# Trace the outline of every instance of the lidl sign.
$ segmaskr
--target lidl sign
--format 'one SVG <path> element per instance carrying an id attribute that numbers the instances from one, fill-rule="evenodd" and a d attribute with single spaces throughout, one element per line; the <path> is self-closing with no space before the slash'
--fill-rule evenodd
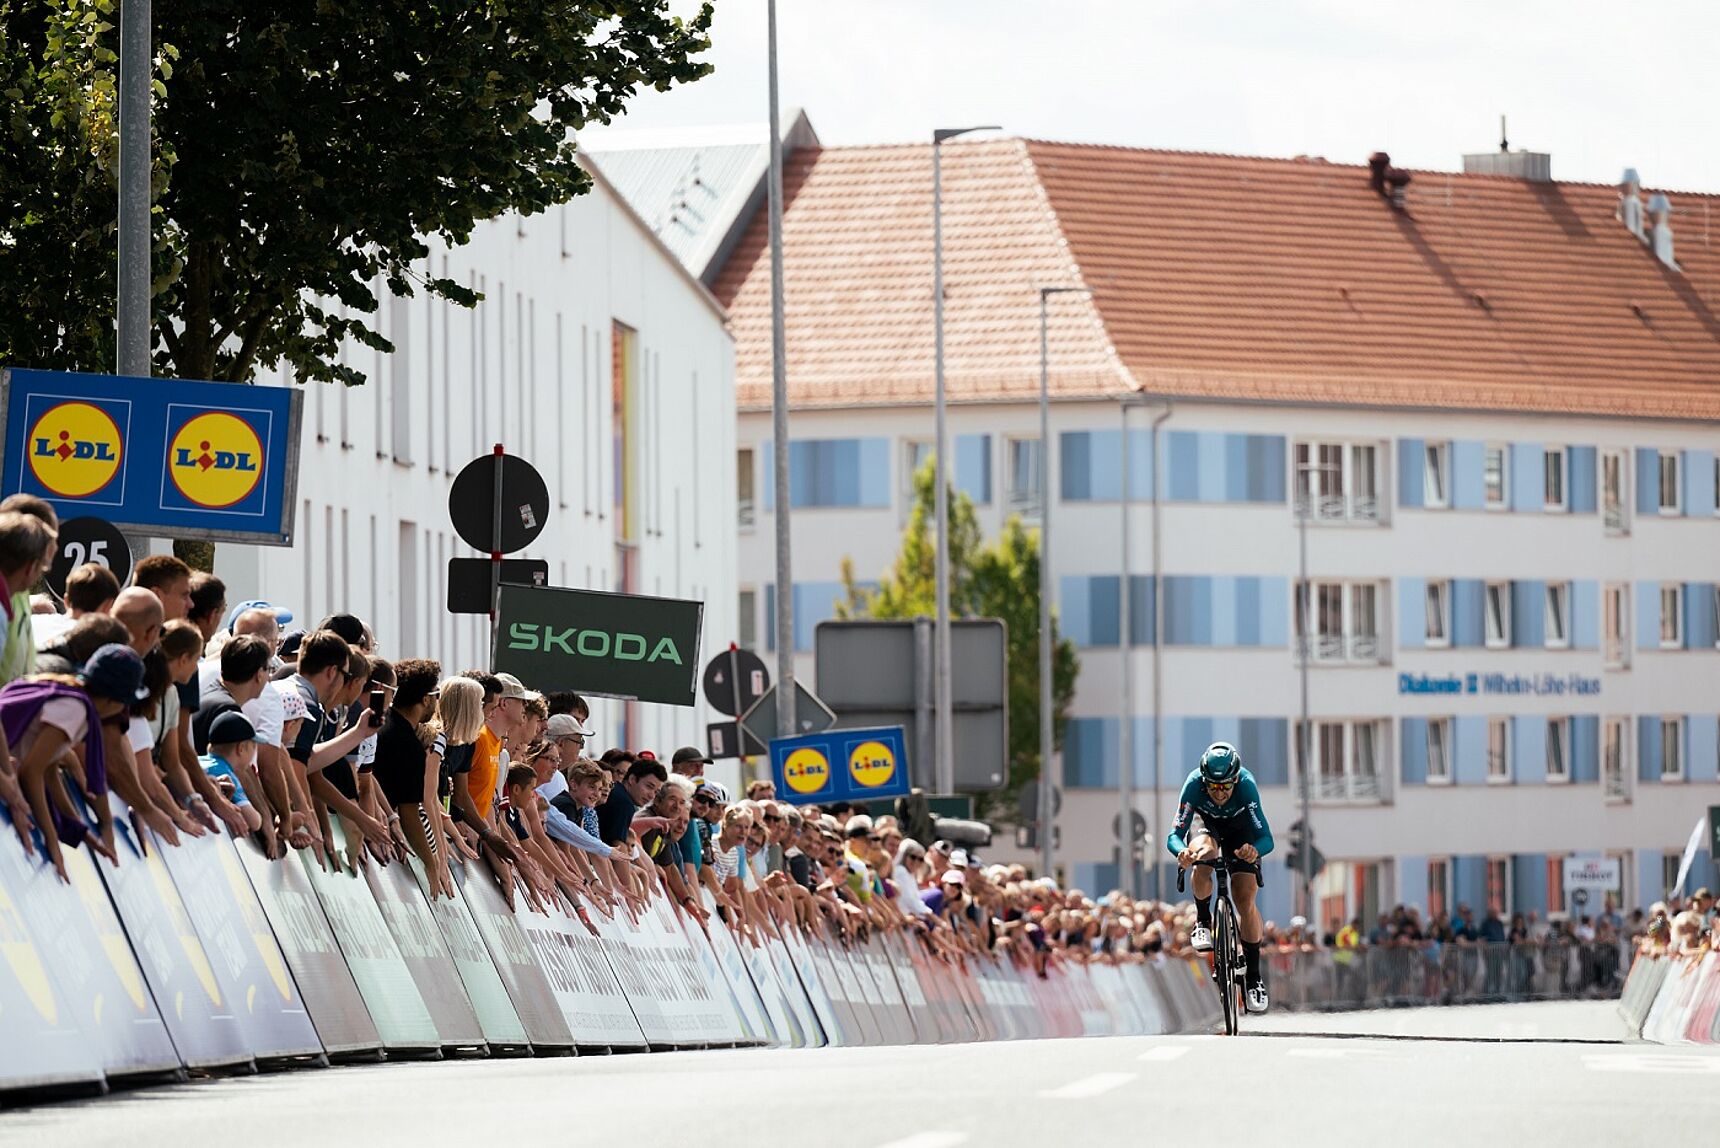
<path id="1" fill-rule="evenodd" d="M 903 728 L 898 726 L 866 729 L 835 729 L 816 734 L 771 740 L 770 755 L 778 798 L 794 804 L 824 803 L 838 800 L 863 801 L 907 795 L 910 786 Z"/>
<path id="2" fill-rule="evenodd" d="M 175 537 L 290 545 L 293 531 L 301 393 L 289 388 L 13 369 L 0 372 L 0 494 L 29 493 L 50 501 L 62 519 L 94 515 L 125 529 L 170 533 Z"/>

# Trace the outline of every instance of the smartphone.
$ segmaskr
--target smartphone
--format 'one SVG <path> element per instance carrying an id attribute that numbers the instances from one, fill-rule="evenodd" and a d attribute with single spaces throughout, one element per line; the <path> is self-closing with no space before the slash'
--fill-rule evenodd
<path id="1" fill-rule="evenodd" d="M 378 729 L 381 725 L 386 702 L 386 692 L 382 689 L 372 689 L 369 695 L 368 708 L 370 713 L 368 724 L 371 729 Z"/>

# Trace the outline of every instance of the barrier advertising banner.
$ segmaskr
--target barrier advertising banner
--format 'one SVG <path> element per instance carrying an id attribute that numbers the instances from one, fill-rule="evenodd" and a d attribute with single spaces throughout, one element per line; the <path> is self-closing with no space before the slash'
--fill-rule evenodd
<path id="1" fill-rule="evenodd" d="M 41 894 L 31 892 L 33 862 L 25 856 L 4 812 L 0 810 L 0 1088 L 42 1087 L 86 1083 L 101 1087 L 103 1075 L 99 1046 L 86 1038 L 72 1002 L 49 974 L 54 955 L 34 930 L 25 902 Z"/>
<path id="2" fill-rule="evenodd" d="M 450 865 L 478 930 L 534 1049 L 550 1051 L 571 1049 L 576 1042 L 526 934 L 483 864 L 464 865 L 455 860 Z"/>
<path id="3" fill-rule="evenodd" d="M 364 877 L 433 1022 L 442 1046 L 449 1049 L 481 1049 L 484 1044 L 482 1029 L 472 1005 L 468 999 L 446 943 L 408 865 L 398 859 L 385 866 L 372 863 L 365 867 Z"/>
<path id="4" fill-rule="evenodd" d="M 305 869 L 294 855 L 270 862 L 252 840 L 236 843 L 240 858 L 277 939 L 313 1023 L 328 1055 L 380 1054 L 381 1039 Z"/>
<path id="5" fill-rule="evenodd" d="M 659 968 L 668 991 L 660 1001 L 663 1013 L 677 1033 L 677 1043 L 684 1046 L 725 1046 L 735 1044 L 744 1037 L 727 1002 L 716 994 L 723 982 L 707 980 L 694 943 L 704 944 L 698 925 L 676 912 L 667 896 L 655 898 L 643 919 L 648 937 L 654 936 L 659 957 Z"/>
<path id="6" fill-rule="evenodd" d="M 596 936 L 584 924 L 559 911 L 552 914 L 535 910 L 518 894 L 516 915 L 547 978 L 549 986 L 578 1047 L 589 1049 L 640 1049 L 646 1046 L 646 1038 L 622 987 L 604 954 L 601 937 L 606 924 L 599 924 Z M 605 920 L 595 909 L 587 915 L 595 922 Z"/>
<path id="7" fill-rule="evenodd" d="M 331 819 L 330 869 L 325 869 L 308 849 L 297 854 L 311 882 L 386 1050 L 425 1053 L 440 1049 L 440 1038 L 433 1018 L 365 880 L 339 865 L 336 859 L 345 855 L 345 839 L 338 821 Z"/>
<path id="8" fill-rule="evenodd" d="M 224 833 L 182 839 L 178 848 L 159 847 L 187 911 L 207 950 L 218 958 L 213 963 L 215 978 L 229 997 L 255 1059 L 272 1059 L 323 1055 L 323 1049 L 262 908 L 230 840 Z"/>
<path id="9" fill-rule="evenodd" d="M 63 520 L 86 516 L 103 519 L 118 527 L 173 536 L 291 546 L 296 492 L 301 392 L 293 388 L 13 369 L 0 372 L 0 496 L 21 492 L 48 499 Z"/>
<path id="10" fill-rule="evenodd" d="M 250 1039 L 232 997 L 218 979 L 208 953 L 166 864 L 163 847 L 152 837 L 136 837 L 128 806 L 110 793 L 120 865 L 97 868 L 136 953 L 183 1064 L 190 1068 L 242 1067 L 252 1062 Z"/>
<path id="11" fill-rule="evenodd" d="M 421 864 L 414 857 L 410 862 L 420 894 L 428 899 L 429 910 L 442 936 L 469 1001 L 477 1017 L 485 1041 L 492 1053 L 506 1051 L 522 1052 L 529 1049 L 528 1035 L 490 956 L 463 895 L 456 884 L 454 897 L 429 898 L 429 886 Z"/>

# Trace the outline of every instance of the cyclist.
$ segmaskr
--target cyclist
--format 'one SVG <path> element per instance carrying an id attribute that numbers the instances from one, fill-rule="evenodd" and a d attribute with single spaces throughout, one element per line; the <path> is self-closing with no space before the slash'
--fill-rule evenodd
<path id="1" fill-rule="evenodd" d="M 1245 998 L 1249 1013 L 1266 1012 L 1269 998 L 1260 975 L 1260 953 L 1263 925 L 1255 900 L 1260 881 L 1259 859 L 1273 850 L 1274 840 L 1262 809 L 1257 785 L 1234 745 L 1216 741 L 1205 750 L 1196 769 L 1188 775 L 1181 792 L 1176 820 L 1165 842 L 1182 868 L 1223 855 L 1229 866 L 1231 892 L 1237 911 L 1245 963 Z M 1209 869 L 1195 869 L 1193 883 L 1198 921 L 1190 936 L 1191 947 L 1202 952 L 1211 950 L 1213 880 Z M 1199 814 L 1203 828 L 1190 834 L 1194 815 Z"/>

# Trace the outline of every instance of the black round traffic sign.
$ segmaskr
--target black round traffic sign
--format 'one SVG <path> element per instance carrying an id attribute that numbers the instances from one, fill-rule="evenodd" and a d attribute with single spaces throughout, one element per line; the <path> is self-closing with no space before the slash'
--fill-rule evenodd
<path id="1" fill-rule="evenodd" d="M 80 517 L 61 522 L 55 559 L 45 576 L 46 585 L 58 597 L 64 598 L 66 580 L 71 571 L 81 565 L 92 562 L 109 568 L 123 587 L 129 577 L 132 564 L 129 546 L 123 534 L 109 522 L 95 517 Z"/>
<path id="2" fill-rule="evenodd" d="M 744 714 L 770 687 L 770 677 L 764 662 L 750 650 L 737 649 L 718 653 L 707 666 L 702 677 L 704 693 L 709 704 L 718 712 L 732 716 Z"/>
<path id="3" fill-rule="evenodd" d="M 1131 818 L 1131 841 L 1143 841 L 1147 834 L 1148 827 L 1146 819 L 1138 810 L 1131 810 L 1130 814 Z M 1113 815 L 1113 832 L 1120 840 L 1121 834 L 1121 813 Z"/>
<path id="4" fill-rule="evenodd" d="M 453 482 L 449 498 L 449 513 L 456 533 L 472 547 L 486 554 L 497 548 L 502 553 L 513 553 L 531 544 L 544 529 L 549 511 L 549 493 L 543 477 L 530 463 L 515 455 L 501 454 L 502 509 L 500 546 L 496 547 L 494 533 L 494 487 L 498 455 L 483 455 L 465 466 Z"/>

